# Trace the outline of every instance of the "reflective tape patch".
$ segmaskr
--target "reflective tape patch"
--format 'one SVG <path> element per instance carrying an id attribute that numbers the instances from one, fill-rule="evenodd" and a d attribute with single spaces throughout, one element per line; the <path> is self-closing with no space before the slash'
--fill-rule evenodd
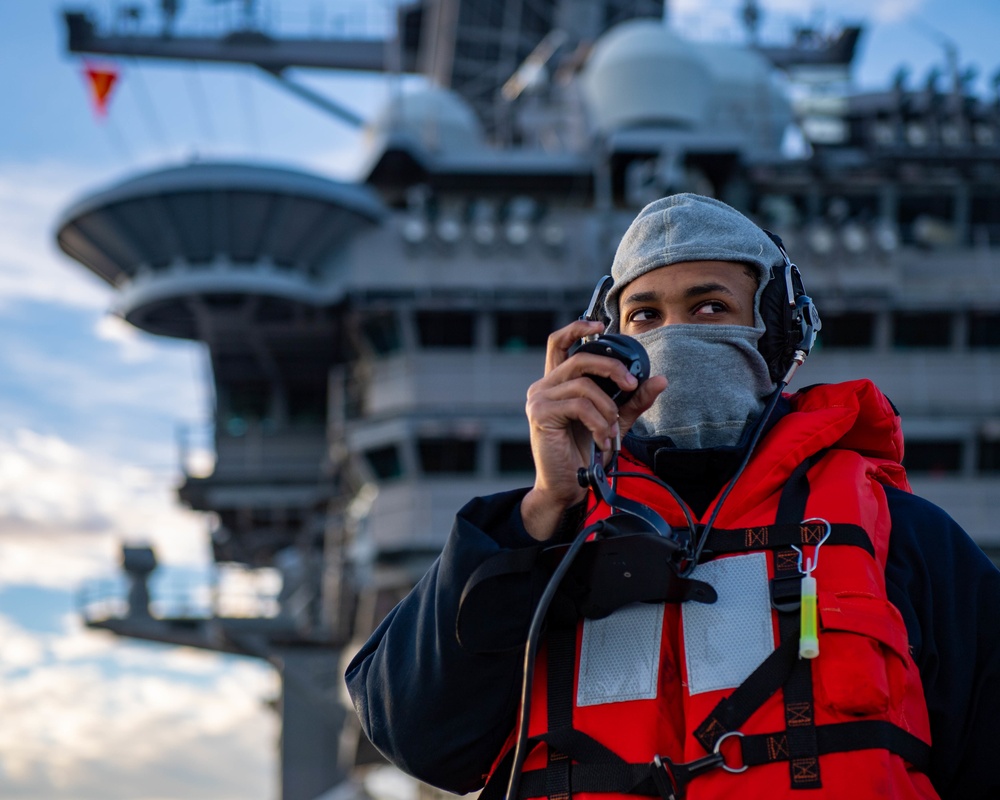
<path id="1" fill-rule="evenodd" d="M 585 706 L 654 698 L 657 694 L 658 671 L 664 609 L 662 604 L 637 603 L 620 608 L 604 619 L 584 619 L 577 696 L 577 706 Z"/>
<path id="2" fill-rule="evenodd" d="M 719 594 L 715 604 L 687 602 L 682 607 L 685 656 L 690 694 L 738 687 L 774 649 L 766 553 L 756 553 L 717 559 L 698 566 L 691 577 L 711 584 Z"/>

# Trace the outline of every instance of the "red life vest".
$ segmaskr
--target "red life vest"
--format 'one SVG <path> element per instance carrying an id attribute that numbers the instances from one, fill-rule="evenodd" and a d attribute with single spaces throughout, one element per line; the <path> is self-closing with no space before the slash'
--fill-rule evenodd
<path id="1" fill-rule="evenodd" d="M 919 672 L 911 656 L 902 615 L 887 601 L 884 575 L 891 523 L 882 484 L 909 490 L 901 465 L 902 443 L 899 420 L 888 400 L 868 380 L 812 388 L 790 397 L 792 409 L 763 440 L 717 516 L 708 549 L 717 555 L 694 570 L 693 579 L 711 571 L 721 576 L 720 600 L 729 574 L 738 576 L 749 592 L 769 592 L 773 607 L 750 612 L 768 624 L 765 663 L 736 684 L 715 686 L 728 661 L 740 662 L 743 631 L 729 631 L 735 639 L 713 642 L 716 628 L 697 625 L 695 603 L 637 604 L 638 624 L 627 606 L 597 625 L 583 620 L 563 634 L 552 630 L 537 659 L 528 735 L 538 738 L 525 763 L 520 797 L 626 800 L 638 794 L 670 796 L 655 763 L 702 764 L 703 771 L 676 768 L 689 800 L 802 798 L 797 789 L 824 789 L 823 796 L 856 800 L 938 798 L 928 778 L 913 763 L 926 768 L 931 733 Z M 808 555 L 823 525 L 801 521 L 821 517 L 839 533 L 823 545 L 817 566 L 820 654 L 811 660 L 797 658 L 799 563 L 789 544 L 797 539 Z M 651 506 L 677 529 L 686 526 L 679 504 L 651 480 L 621 477 L 616 492 Z M 616 670 L 615 646 L 640 650 L 660 637 L 649 677 L 625 664 L 627 674 L 603 682 L 597 668 Z M 508 779 L 510 749 L 498 759 L 487 792 Z M 717 746 L 726 762 L 704 765 Z M 729 601 L 742 614 L 743 588 Z M 620 471 L 649 471 L 637 463 L 627 463 Z M 644 766 L 651 769 L 656 780 L 641 780 Z M 588 522 L 610 513 L 599 507 Z"/>

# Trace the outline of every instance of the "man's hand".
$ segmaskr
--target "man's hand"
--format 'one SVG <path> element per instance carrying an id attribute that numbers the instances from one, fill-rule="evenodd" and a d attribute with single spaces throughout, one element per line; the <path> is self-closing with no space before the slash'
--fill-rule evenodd
<path id="1" fill-rule="evenodd" d="M 521 502 L 521 513 L 526 529 L 533 538 L 543 542 L 553 535 L 565 510 L 585 497 L 585 491 L 577 481 L 577 470 L 589 465 L 591 441 L 608 454 L 618 434 L 624 436 L 641 413 L 648 409 L 667 385 L 664 376 L 651 376 L 621 409 L 588 375 L 607 377 L 627 392 L 635 389 L 637 381 L 620 361 L 604 356 L 581 352 L 569 358 L 566 351 L 581 337 L 602 332 L 605 326 L 601 322 L 576 321 L 550 335 L 547 345 L 545 376 L 528 388 L 526 408 L 536 475 L 534 487 Z"/>

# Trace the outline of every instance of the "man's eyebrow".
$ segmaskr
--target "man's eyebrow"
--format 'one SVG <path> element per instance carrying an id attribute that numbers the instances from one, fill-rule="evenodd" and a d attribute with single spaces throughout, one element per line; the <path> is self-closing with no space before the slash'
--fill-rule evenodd
<path id="1" fill-rule="evenodd" d="M 694 285 L 687 288 L 684 293 L 684 297 L 688 299 L 706 294 L 717 293 L 723 293 L 732 296 L 736 295 L 727 285 L 716 282 L 710 282 L 708 283 Z"/>
<path id="2" fill-rule="evenodd" d="M 702 296 L 706 294 L 723 293 L 732 296 L 736 295 L 727 285 L 716 282 L 705 283 L 693 285 L 684 290 L 683 296 L 685 300 Z M 654 290 L 647 290 L 626 295 L 622 300 L 622 306 L 627 305 L 657 301 L 662 294 Z"/>
<path id="3" fill-rule="evenodd" d="M 635 303 L 643 303 L 655 301 L 659 298 L 660 293 L 652 290 L 648 290 L 646 291 L 633 293 L 624 297 L 621 301 L 623 305 Z"/>

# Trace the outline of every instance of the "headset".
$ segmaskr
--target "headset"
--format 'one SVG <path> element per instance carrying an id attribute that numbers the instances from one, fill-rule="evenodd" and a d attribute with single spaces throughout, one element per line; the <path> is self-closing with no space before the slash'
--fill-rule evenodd
<path id="1" fill-rule="evenodd" d="M 771 378 L 776 383 L 783 382 L 787 385 L 795 371 L 812 349 L 822 325 L 818 310 L 810 297 L 806 294 L 798 267 L 791 261 L 780 238 L 766 229 L 762 229 L 780 251 L 785 264 L 771 267 L 769 278 L 761 294 L 758 307 L 766 329 L 758 343 L 758 349 L 767 364 Z"/>

